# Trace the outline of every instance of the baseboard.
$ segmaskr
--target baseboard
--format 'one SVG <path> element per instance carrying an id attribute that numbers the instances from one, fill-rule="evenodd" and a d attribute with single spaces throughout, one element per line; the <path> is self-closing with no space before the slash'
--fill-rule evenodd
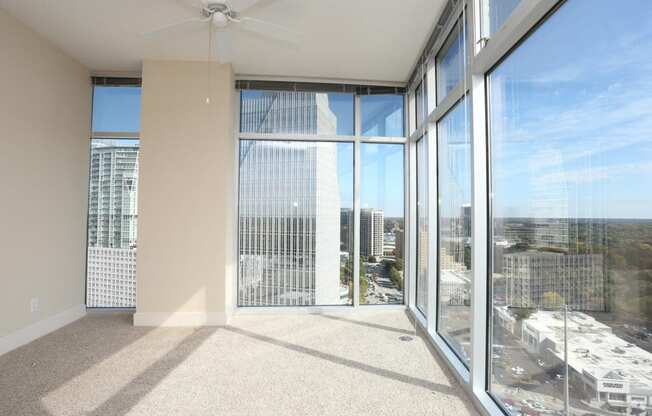
<path id="1" fill-rule="evenodd" d="M 133 322 L 134 326 L 174 327 L 190 327 L 213 326 L 222 326 L 228 324 L 228 314 L 221 312 L 174 312 L 170 313 L 162 312 L 136 312 L 133 317 Z"/>
<path id="2" fill-rule="evenodd" d="M 37 322 L 0 338 L 0 356 L 19 347 L 29 343 L 43 336 L 75 321 L 86 315 L 86 309 L 85 305 L 79 305 Z"/>

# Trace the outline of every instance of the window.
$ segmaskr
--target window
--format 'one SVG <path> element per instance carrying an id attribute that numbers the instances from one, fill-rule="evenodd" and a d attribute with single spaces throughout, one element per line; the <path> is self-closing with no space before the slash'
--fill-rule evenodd
<path id="1" fill-rule="evenodd" d="M 463 99 L 437 124 L 438 142 L 438 162 L 439 220 L 438 229 L 439 233 L 438 274 L 438 332 L 467 365 L 470 352 L 471 320 L 470 308 L 471 274 L 471 155 L 469 120 L 470 111 L 467 99 Z"/>
<path id="2" fill-rule="evenodd" d="M 95 86 L 93 90 L 93 103 L 92 126 L 94 132 L 121 132 L 136 133 L 140 131 L 140 120 L 141 88 L 136 86 L 124 86 L 120 87 L 112 86 Z"/>
<path id="3" fill-rule="evenodd" d="M 437 57 L 436 62 L 437 92 L 437 103 L 442 102 L 446 97 L 463 79 L 466 60 L 465 58 L 466 54 L 466 31 L 464 23 L 460 20 L 449 36 L 444 47 Z"/>
<path id="4" fill-rule="evenodd" d="M 243 306 L 292 306 L 352 304 L 353 242 L 353 144 L 344 142 L 312 142 L 255 140 L 240 140 L 239 190 L 239 242 L 238 305 Z"/>
<path id="5" fill-rule="evenodd" d="M 241 93 L 241 132 L 254 133 L 280 133 L 334 135 L 354 135 L 353 115 L 354 111 L 354 99 L 353 94 L 341 93 L 322 93 L 295 91 L 275 91 L 245 90 Z"/>
<path id="6" fill-rule="evenodd" d="M 92 123 L 93 137 L 90 141 L 86 282 L 86 306 L 91 307 L 132 308 L 136 306 L 136 256 L 137 248 L 139 148 L 138 132 L 140 128 L 140 87 L 135 86 L 95 86 L 93 96 L 93 110 Z M 96 136 L 112 138 L 97 138 Z"/>
<path id="7" fill-rule="evenodd" d="M 502 27 L 521 0 L 482 0 L 485 6 L 484 15 L 485 13 L 484 22 L 484 27 L 486 34 L 490 37 Z"/>
<path id="8" fill-rule="evenodd" d="M 426 102 L 424 92 L 424 82 L 421 82 L 416 89 L 415 96 L 415 106 L 416 122 L 415 126 L 419 126 L 422 123 L 426 116 Z"/>
<path id="9" fill-rule="evenodd" d="M 361 126 L 362 136 L 379 136 L 404 137 L 404 99 L 403 95 L 395 94 L 380 94 L 378 95 L 364 95 L 360 96 Z"/>
<path id="10" fill-rule="evenodd" d="M 404 248 L 405 235 L 404 210 L 404 144 L 361 143 L 360 160 L 360 199 L 361 203 L 360 222 L 360 304 L 374 304 L 403 303 L 404 278 L 403 274 L 405 253 Z"/>
<path id="11" fill-rule="evenodd" d="M 416 305 L 420 312 L 427 316 L 428 276 L 429 240 L 428 222 L 428 139 L 424 136 L 417 141 L 416 149 L 417 169 L 417 205 L 416 209 L 417 219 L 417 227 L 416 254 L 417 258 L 416 283 Z"/>
<path id="12" fill-rule="evenodd" d="M 652 47 L 649 41 L 652 8 L 648 1 L 631 1 L 624 7 L 609 0 L 582 1 L 570 0 L 563 4 L 488 75 L 490 143 L 491 246 L 491 311 L 488 359 L 490 366 L 489 392 L 505 407 L 530 412 L 543 405 L 548 413 L 564 411 L 564 389 L 569 386 L 571 414 L 609 414 L 609 400 L 625 400 L 627 395 L 614 391 L 628 385 L 650 386 L 652 347 L 649 341 L 652 312 L 648 298 L 652 292 L 652 198 L 652 102 Z M 623 413 L 640 413 L 628 403 L 620 404 Z M 569 364 L 570 380 L 564 374 L 565 364 Z M 568 348 L 570 360 L 565 361 L 564 348 Z M 587 402 L 592 408 L 579 410 Z M 564 337 L 564 323 L 569 333 Z"/>

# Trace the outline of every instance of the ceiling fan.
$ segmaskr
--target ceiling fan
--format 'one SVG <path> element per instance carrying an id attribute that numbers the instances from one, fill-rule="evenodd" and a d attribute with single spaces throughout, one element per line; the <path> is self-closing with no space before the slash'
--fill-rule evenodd
<path id="1" fill-rule="evenodd" d="M 297 33 L 281 25 L 252 17 L 244 14 L 259 6 L 276 0 L 248 0 L 240 11 L 236 11 L 226 0 L 177 0 L 178 3 L 196 10 L 197 16 L 176 22 L 145 33 L 145 36 L 155 35 L 188 24 L 205 24 L 208 29 L 208 60 L 211 61 L 213 31 L 217 31 L 216 45 L 217 53 L 217 60 L 221 63 L 229 63 L 232 59 L 232 29 L 239 29 L 252 32 L 270 39 L 292 44 L 296 44 Z"/>

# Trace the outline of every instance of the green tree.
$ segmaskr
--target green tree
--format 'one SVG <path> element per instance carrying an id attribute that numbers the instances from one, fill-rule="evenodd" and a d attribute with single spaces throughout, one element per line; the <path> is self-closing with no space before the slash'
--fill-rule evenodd
<path id="1" fill-rule="evenodd" d="M 395 268 L 400 271 L 404 270 L 404 260 L 400 258 L 397 258 L 395 262 Z"/>
<path id="2" fill-rule="evenodd" d="M 558 293 L 553 291 L 543 293 L 543 300 L 544 306 L 550 308 L 554 308 L 561 307 L 565 302 L 564 298 Z"/>

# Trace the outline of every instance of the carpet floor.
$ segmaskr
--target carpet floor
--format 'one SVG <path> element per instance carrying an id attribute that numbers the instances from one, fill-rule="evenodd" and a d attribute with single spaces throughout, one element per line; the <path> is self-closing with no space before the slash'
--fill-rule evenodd
<path id="1" fill-rule="evenodd" d="M 387 310 L 333 315 L 298 314 L 260 315 L 236 315 L 228 327 L 182 328 L 154 328 L 132 327 L 130 313 L 90 313 L 78 321 L 0 357 L 0 415 L 58 416 L 63 415 L 343 415 L 452 415 L 456 416 L 477 415 L 468 398 L 454 378 L 420 336 L 411 341 L 401 341 L 399 337 L 412 334 L 412 327 L 404 311 Z"/>

